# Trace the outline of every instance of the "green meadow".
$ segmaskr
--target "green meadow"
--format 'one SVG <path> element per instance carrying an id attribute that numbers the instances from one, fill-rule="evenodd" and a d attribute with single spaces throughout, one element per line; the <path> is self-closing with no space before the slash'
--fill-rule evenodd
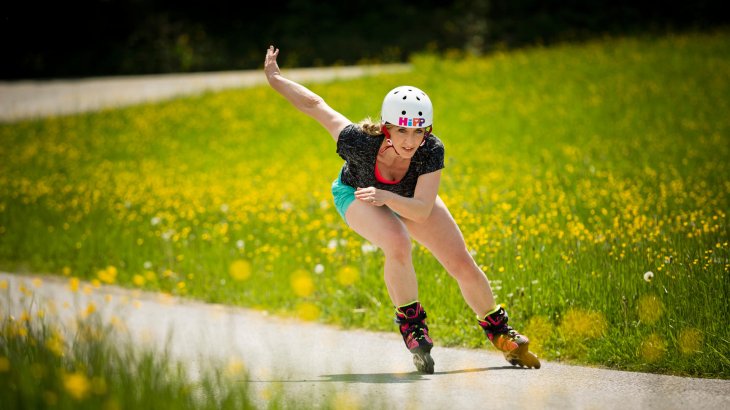
<path id="1" fill-rule="evenodd" d="M 352 121 L 378 116 L 383 95 L 397 85 L 410 84 L 427 91 L 435 105 L 434 131 L 447 147 L 440 194 L 460 225 L 471 252 L 490 279 L 498 301 L 509 310 L 511 324 L 531 339 L 533 349 L 544 359 L 626 370 L 730 379 L 730 253 L 728 215 L 730 201 L 730 30 L 655 37 L 619 38 L 498 53 L 478 58 L 455 53 L 443 56 L 424 54 L 413 59 L 411 72 L 307 85 Z M 97 285 L 108 283 L 252 308 L 340 326 L 398 333 L 382 276 L 383 254 L 347 228 L 332 205 L 330 187 L 342 163 L 327 132 L 266 86 L 212 93 L 96 113 L 0 124 L 0 269 L 12 272 L 48 273 L 67 276 L 72 287 L 81 279 Z M 436 345 L 490 349 L 456 283 L 424 248 L 413 247 L 420 292 Z"/>
<path id="2" fill-rule="evenodd" d="M 252 400 L 244 369 L 240 363 L 223 363 L 201 369 L 195 374 L 186 363 L 177 361 L 168 353 L 138 348 L 112 325 L 104 326 L 96 315 L 90 314 L 64 327 L 52 322 L 38 309 L 29 309 L 20 318 L 5 316 L 0 322 L 0 395 L 4 408 L 13 409 L 31 408 L 86 409 L 136 409 L 143 408 L 166 409 L 252 409 L 257 408 Z"/>

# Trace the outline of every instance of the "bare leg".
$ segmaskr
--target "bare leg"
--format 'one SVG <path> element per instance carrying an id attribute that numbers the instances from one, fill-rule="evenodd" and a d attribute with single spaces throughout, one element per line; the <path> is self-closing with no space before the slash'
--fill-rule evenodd
<path id="1" fill-rule="evenodd" d="M 346 214 L 347 222 L 353 230 L 376 246 L 383 250 L 385 256 L 384 271 L 384 278 L 392 303 L 396 306 L 401 306 L 409 303 L 418 300 L 418 287 L 416 275 L 413 265 L 411 252 L 412 248 L 411 238 L 404 224 L 389 208 L 370 205 L 356 200 L 349 207 Z"/>
<path id="2" fill-rule="evenodd" d="M 491 287 L 486 276 L 476 263 L 467 248 L 462 234 L 452 216 L 441 198 L 437 197 L 432 213 L 424 223 L 418 223 L 408 220 L 404 221 L 411 235 L 431 252 L 444 267 L 450 275 L 456 279 L 466 302 L 477 315 L 482 318 L 496 307 Z"/>

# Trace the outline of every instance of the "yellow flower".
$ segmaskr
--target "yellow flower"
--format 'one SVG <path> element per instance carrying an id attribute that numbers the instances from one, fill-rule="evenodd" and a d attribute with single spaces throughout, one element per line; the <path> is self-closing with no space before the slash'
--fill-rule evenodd
<path id="1" fill-rule="evenodd" d="M 110 284 L 114 284 L 116 280 L 117 274 L 117 269 L 113 266 L 108 266 L 106 269 L 98 271 L 97 274 L 98 279 L 102 282 Z"/>
<path id="2" fill-rule="evenodd" d="M 48 349 L 54 354 L 59 357 L 62 357 L 64 354 L 64 344 L 62 335 L 58 331 L 54 331 L 51 336 L 47 339 L 45 344 Z"/>
<path id="3" fill-rule="evenodd" d="M 303 303 L 297 306 L 297 316 L 302 320 L 309 321 L 313 321 L 317 320 L 320 314 L 319 308 L 315 305 L 311 303 Z"/>
<path id="4" fill-rule="evenodd" d="M 94 303 L 90 301 L 84 313 L 84 316 L 89 316 L 93 314 L 96 310 L 96 307 Z"/>
<path id="5" fill-rule="evenodd" d="M 230 276 L 237 281 L 243 281 L 249 278 L 252 272 L 252 268 L 250 262 L 243 260 L 239 259 L 234 261 L 231 265 L 229 269 Z"/>
<path id="6" fill-rule="evenodd" d="M 698 329 L 694 328 L 686 328 L 688 329 L 683 329 L 680 333 L 678 340 L 680 350 L 684 355 L 689 355 L 700 352 L 703 342 L 703 335 Z"/>
<path id="7" fill-rule="evenodd" d="M 305 297 L 310 296 L 314 291 L 314 283 L 309 273 L 303 270 L 297 270 L 292 274 L 291 279 L 291 285 L 294 291 L 298 296 Z"/>
<path id="8" fill-rule="evenodd" d="M 69 394 L 77 400 L 83 400 L 88 394 L 91 386 L 89 381 L 85 374 L 81 372 L 76 372 L 72 374 L 63 374 L 63 383 L 65 388 Z"/>
<path id="9" fill-rule="evenodd" d="M 72 292 L 76 292 L 78 291 L 80 282 L 78 278 L 77 278 L 74 277 L 69 279 L 69 288 Z"/>
<path id="10" fill-rule="evenodd" d="M 10 369 L 10 362 L 8 358 L 3 356 L 0 356 L 0 373 L 8 372 Z"/>
<path id="11" fill-rule="evenodd" d="M 638 300 L 638 314 L 641 321 L 648 324 L 652 324 L 658 321 L 664 313 L 664 305 L 655 295 L 645 295 Z"/>
<path id="12" fill-rule="evenodd" d="M 644 340 L 644 341 L 640 346 L 640 355 L 646 362 L 651 363 L 655 362 L 661 359 L 664 355 L 667 349 L 666 344 L 657 334 L 652 334 Z"/>
<path id="13" fill-rule="evenodd" d="M 143 275 L 135 274 L 132 280 L 135 285 L 139 287 L 145 286 L 144 285 L 146 281 Z"/>
<path id="14" fill-rule="evenodd" d="M 359 273 L 357 269 L 351 266 L 346 266 L 339 271 L 337 275 L 338 282 L 344 286 L 349 286 L 355 283 L 359 278 Z"/>
<path id="15" fill-rule="evenodd" d="M 560 328 L 564 337 L 568 340 L 585 339 L 583 338 L 594 339 L 603 335 L 607 329 L 607 321 L 602 313 L 572 308 L 566 314 L 562 321 Z"/>

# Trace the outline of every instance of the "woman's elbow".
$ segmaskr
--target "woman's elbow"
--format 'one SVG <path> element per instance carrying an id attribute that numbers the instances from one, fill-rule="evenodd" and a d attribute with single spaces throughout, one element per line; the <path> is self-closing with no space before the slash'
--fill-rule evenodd
<path id="1" fill-rule="evenodd" d="M 418 213 L 414 216 L 412 220 L 417 223 L 425 223 L 429 218 L 431 214 L 432 208 L 428 209 Z"/>

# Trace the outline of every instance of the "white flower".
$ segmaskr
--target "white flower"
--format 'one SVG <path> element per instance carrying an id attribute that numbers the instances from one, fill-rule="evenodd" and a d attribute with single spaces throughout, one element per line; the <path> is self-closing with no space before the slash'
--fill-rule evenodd
<path id="1" fill-rule="evenodd" d="M 327 248 L 329 249 L 333 249 L 337 248 L 337 240 L 335 239 L 331 239 L 328 243 Z"/>
<path id="2" fill-rule="evenodd" d="M 221 212 L 226 213 L 229 211 L 229 206 L 226 204 L 222 204 L 220 207 Z"/>
<path id="3" fill-rule="evenodd" d="M 645 272 L 643 277 L 646 282 L 650 282 L 652 281 L 654 277 L 654 273 L 652 271 L 648 271 L 646 272 Z"/>
<path id="4" fill-rule="evenodd" d="M 319 274 L 323 273 L 325 269 L 323 265 L 321 264 L 317 264 L 314 268 L 314 272 L 317 274 Z"/>
<path id="5" fill-rule="evenodd" d="M 236 243 L 236 247 L 239 249 L 243 249 L 245 246 L 245 242 L 242 240 L 238 240 Z"/>
<path id="6" fill-rule="evenodd" d="M 154 226 L 158 225 L 161 222 L 161 218 L 156 216 L 151 219 L 151 224 Z"/>
<path id="7" fill-rule="evenodd" d="M 152 268 L 152 263 L 149 261 L 145 261 L 143 265 L 144 269 L 149 270 Z"/>
<path id="8" fill-rule="evenodd" d="M 362 244 L 361 248 L 363 253 L 369 253 L 376 252 L 378 249 L 378 247 L 368 242 L 366 242 Z"/>

